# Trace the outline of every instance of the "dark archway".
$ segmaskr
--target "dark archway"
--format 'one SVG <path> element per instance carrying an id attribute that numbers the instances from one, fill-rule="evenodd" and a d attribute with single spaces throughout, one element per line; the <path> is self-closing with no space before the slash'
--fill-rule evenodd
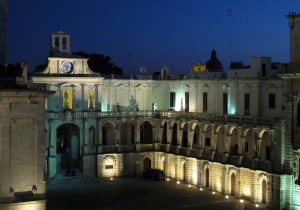
<path id="1" fill-rule="evenodd" d="M 181 147 L 187 147 L 188 145 L 188 126 L 189 125 L 185 124 L 183 129 L 182 136 Z"/>
<path id="2" fill-rule="evenodd" d="M 262 195 L 262 203 L 266 204 L 267 197 L 266 199 L 267 193 L 267 183 L 265 179 L 263 179 L 262 182 L 262 193 L 261 191 Z"/>
<path id="3" fill-rule="evenodd" d="M 178 124 L 174 123 L 172 133 L 171 145 L 176 146 L 177 146 L 177 125 Z"/>
<path id="4" fill-rule="evenodd" d="M 185 182 L 186 180 L 186 164 L 184 161 L 182 164 L 182 181 Z"/>
<path id="5" fill-rule="evenodd" d="M 151 160 L 149 158 L 145 158 L 143 162 L 143 170 L 145 171 L 151 169 Z"/>
<path id="6" fill-rule="evenodd" d="M 58 127 L 56 131 L 56 139 L 57 161 L 57 173 L 64 173 L 68 172 L 72 169 L 80 169 L 80 153 L 79 155 L 80 147 L 80 130 L 78 126 L 74 124 L 68 123 L 70 124 L 64 124 Z"/>
<path id="7" fill-rule="evenodd" d="M 193 148 L 194 149 L 198 148 L 198 144 L 199 134 L 199 127 L 197 124 L 194 130 L 193 139 L 192 149 Z"/>
<path id="8" fill-rule="evenodd" d="M 141 144 L 152 144 L 153 142 L 152 125 L 151 126 L 150 122 L 146 121 L 142 123 L 140 127 L 140 140 Z"/>
<path id="9" fill-rule="evenodd" d="M 122 145 L 133 145 L 134 143 L 134 127 L 132 123 L 130 122 L 126 122 L 122 125 L 121 132 L 121 141 Z"/>
<path id="10" fill-rule="evenodd" d="M 232 173 L 231 176 L 231 195 L 235 196 L 236 192 L 236 177 L 235 173 Z"/>
<path id="11" fill-rule="evenodd" d="M 209 169 L 207 166 L 206 171 L 206 177 L 205 184 L 206 188 L 209 188 Z"/>
<path id="12" fill-rule="evenodd" d="M 90 148 L 94 148 L 95 147 L 96 139 L 96 131 L 94 126 L 91 126 L 89 129 L 89 144 Z"/>
<path id="13" fill-rule="evenodd" d="M 162 138 L 162 142 L 160 143 L 164 144 L 167 144 L 167 128 L 168 130 L 167 122 L 165 122 L 163 128 Z"/>
<path id="14" fill-rule="evenodd" d="M 115 128 L 113 124 L 109 122 L 108 122 L 104 124 L 102 128 L 102 138 L 103 146 L 114 146 L 116 145 L 115 134 Z"/>

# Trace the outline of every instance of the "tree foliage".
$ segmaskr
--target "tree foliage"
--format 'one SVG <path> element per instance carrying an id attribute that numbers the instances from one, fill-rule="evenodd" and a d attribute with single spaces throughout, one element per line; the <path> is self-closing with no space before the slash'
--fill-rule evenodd
<path id="1" fill-rule="evenodd" d="M 92 71 L 99 73 L 103 75 L 109 75 L 113 74 L 116 75 L 123 75 L 123 70 L 120 68 L 114 65 L 115 64 L 111 61 L 111 57 L 103 55 L 104 54 L 98 54 L 94 53 L 90 54 L 83 52 L 77 52 L 73 54 L 76 55 L 88 58 L 88 65 Z"/>

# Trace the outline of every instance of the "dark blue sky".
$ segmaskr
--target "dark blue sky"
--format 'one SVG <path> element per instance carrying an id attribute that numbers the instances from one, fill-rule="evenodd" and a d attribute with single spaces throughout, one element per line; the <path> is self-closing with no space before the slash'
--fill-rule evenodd
<path id="1" fill-rule="evenodd" d="M 41 1 L 33 0 L 8 0 L 7 39 L 7 63 L 26 61 L 32 70 L 36 65 L 44 63 L 49 52 L 51 33 L 62 30 L 71 34 L 71 50 L 75 52 L 80 50 L 89 53 L 98 53 L 110 56 L 115 64 L 123 69 L 124 74 L 138 74 L 140 66 L 145 66 L 149 74 L 159 70 L 165 63 L 172 72 L 181 73 L 189 71 L 196 62 L 200 61 L 204 63 L 209 59 L 212 49 L 216 50 L 219 59 L 227 70 L 230 62 L 230 17 L 226 13 L 230 8 L 232 12 L 231 43 L 231 61 L 244 61 L 244 64 L 249 64 L 250 57 L 263 56 L 272 57 L 272 61 L 279 62 L 289 62 L 289 35 L 288 20 L 285 16 L 291 11 L 300 13 L 300 0 L 245 0 L 241 1 L 235 0 L 88 0 L 84 1 L 72 0 L 45 0 Z"/>

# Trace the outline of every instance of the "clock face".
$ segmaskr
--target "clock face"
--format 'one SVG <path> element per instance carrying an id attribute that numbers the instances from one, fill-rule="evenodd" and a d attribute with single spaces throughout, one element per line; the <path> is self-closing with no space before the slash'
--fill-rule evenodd
<path id="1" fill-rule="evenodd" d="M 74 70 L 74 66 L 72 62 L 68 61 L 64 61 L 61 63 L 62 69 L 62 71 L 65 73 L 70 73 Z"/>

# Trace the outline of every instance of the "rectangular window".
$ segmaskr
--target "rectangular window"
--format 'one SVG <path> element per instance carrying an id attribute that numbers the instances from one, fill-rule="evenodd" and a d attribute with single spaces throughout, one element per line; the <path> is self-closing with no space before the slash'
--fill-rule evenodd
<path id="1" fill-rule="evenodd" d="M 59 37 L 55 37 L 55 41 L 54 46 L 55 44 L 54 48 L 55 46 L 55 50 L 59 50 Z"/>
<path id="2" fill-rule="evenodd" d="M 189 112 L 189 92 L 185 92 L 185 112 Z"/>
<path id="3" fill-rule="evenodd" d="M 203 92 L 203 112 L 207 112 L 208 105 L 207 96 L 207 92 Z"/>
<path id="4" fill-rule="evenodd" d="M 228 93 L 223 93 L 223 114 L 226 115 L 228 114 Z"/>
<path id="5" fill-rule="evenodd" d="M 174 92 L 170 92 L 170 107 L 175 107 L 175 103 L 176 93 Z"/>
<path id="6" fill-rule="evenodd" d="M 68 38 L 64 37 L 62 39 L 62 50 L 67 50 L 67 39 Z"/>
<path id="7" fill-rule="evenodd" d="M 245 93 L 244 98 L 244 106 L 245 110 L 244 111 L 244 115 L 249 116 L 250 104 L 250 94 L 249 93 Z"/>
<path id="8" fill-rule="evenodd" d="M 205 144 L 206 146 L 210 146 L 210 138 L 206 138 L 205 140 Z"/>
<path id="9" fill-rule="evenodd" d="M 105 165 L 105 169 L 113 169 L 113 165 Z"/>
<path id="10" fill-rule="evenodd" d="M 275 109 L 276 108 L 275 103 L 276 105 L 275 100 L 275 94 L 274 93 L 270 93 L 269 96 L 269 108 L 271 109 Z"/>

